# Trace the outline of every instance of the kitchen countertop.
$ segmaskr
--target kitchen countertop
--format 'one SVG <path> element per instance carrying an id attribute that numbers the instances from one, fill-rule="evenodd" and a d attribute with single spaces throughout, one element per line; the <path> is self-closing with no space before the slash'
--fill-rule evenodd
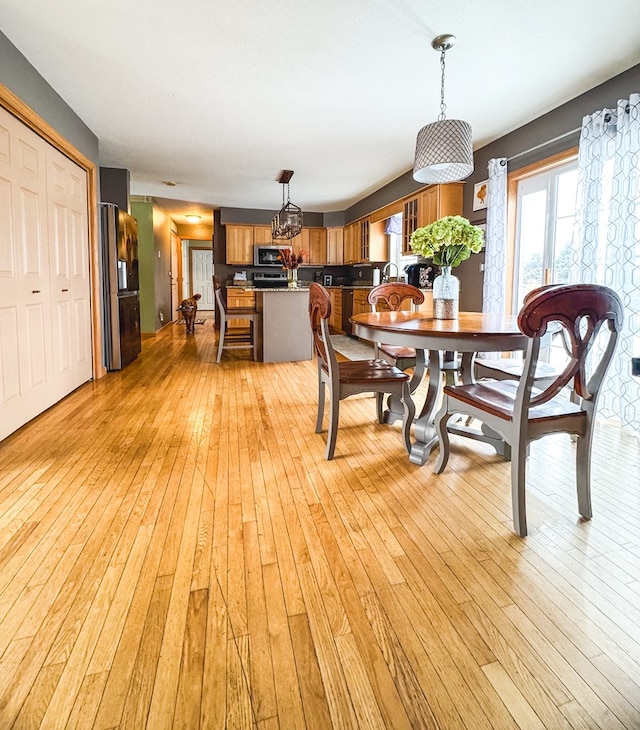
<path id="1" fill-rule="evenodd" d="M 229 285 L 225 288 L 230 289 L 254 292 L 286 292 L 309 291 L 309 286 L 299 286 L 296 288 L 290 288 L 286 286 L 282 287 L 256 287 L 249 285 L 244 286 L 236 285 Z"/>
<path id="2" fill-rule="evenodd" d="M 236 284 L 226 285 L 226 288 L 246 291 L 259 292 L 285 292 L 308 291 L 309 287 L 306 283 L 295 288 L 281 287 L 255 287 L 252 285 L 238 285 Z M 325 287 L 328 290 L 335 289 L 343 290 L 346 289 L 369 290 L 374 289 L 373 285 L 334 285 Z M 421 291 L 432 291 L 432 288 L 421 288 Z"/>

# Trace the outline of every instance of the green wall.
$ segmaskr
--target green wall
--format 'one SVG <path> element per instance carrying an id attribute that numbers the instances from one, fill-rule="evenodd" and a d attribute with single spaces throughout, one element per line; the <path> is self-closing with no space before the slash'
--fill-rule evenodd
<path id="1" fill-rule="evenodd" d="M 141 328 L 142 333 L 156 333 L 155 294 L 155 252 L 153 222 L 153 204 L 149 202 L 137 202 L 131 201 L 131 213 L 137 220 L 138 226 L 140 292 Z"/>

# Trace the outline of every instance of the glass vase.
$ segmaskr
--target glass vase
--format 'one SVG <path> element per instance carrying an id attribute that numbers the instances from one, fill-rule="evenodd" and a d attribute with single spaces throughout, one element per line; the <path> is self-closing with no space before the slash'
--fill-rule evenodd
<path id="1" fill-rule="evenodd" d="M 289 288 L 298 288 L 298 273 L 297 269 L 288 268 L 287 271 L 287 282 Z"/>
<path id="2" fill-rule="evenodd" d="M 452 275 L 450 266 L 443 266 L 440 274 L 434 279 L 433 286 L 433 318 L 447 320 L 455 319 L 458 317 L 459 303 L 459 280 L 456 276 Z"/>

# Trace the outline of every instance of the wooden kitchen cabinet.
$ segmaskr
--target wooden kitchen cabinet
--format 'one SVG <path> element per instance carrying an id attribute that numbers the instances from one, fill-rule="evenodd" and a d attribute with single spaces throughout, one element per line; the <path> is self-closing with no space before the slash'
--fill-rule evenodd
<path id="1" fill-rule="evenodd" d="M 253 253 L 254 245 L 258 244 L 267 245 L 278 245 L 272 239 L 272 235 L 271 226 L 257 226 L 238 224 L 226 224 L 226 263 L 240 265 L 253 265 Z"/>
<path id="2" fill-rule="evenodd" d="M 411 235 L 417 228 L 425 226 L 443 217 L 451 215 L 462 215 L 463 206 L 463 182 L 428 186 L 418 194 L 406 199 L 403 203 L 403 221 L 402 252 L 404 256 L 413 254 L 410 244 Z"/>
<path id="3" fill-rule="evenodd" d="M 359 222 L 358 221 L 351 223 L 344 228 L 344 263 L 349 264 L 358 263 L 360 260 L 360 233 Z"/>
<path id="4" fill-rule="evenodd" d="M 268 226 L 253 226 L 253 240 L 254 244 L 271 245 L 275 244 L 272 238 L 272 229 L 270 225 Z"/>
<path id="5" fill-rule="evenodd" d="M 302 250 L 307 251 L 304 264 L 317 265 L 325 265 L 327 262 L 327 232 L 325 228 L 303 228 L 300 234 L 287 241 L 283 240 L 281 245 L 291 245 L 293 253 L 297 254 Z"/>
<path id="6" fill-rule="evenodd" d="M 309 252 L 308 263 L 316 265 L 325 265 L 327 262 L 327 228 L 308 228 L 303 230 L 303 234 L 306 234 L 306 244 L 302 246 Z"/>
<path id="7" fill-rule="evenodd" d="M 404 201 L 403 206 L 403 216 L 402 223 L 403 227 L 402 240 L 402 255 L 411 255 L 413 252 L 410 245 L 410 240 L 411 236 L 418 226 L 418 218 L 419 198 L 417 195 Z"/>
<path id="8" fill-rule="evenodd" d="M 226 263 L 238 265 L 253 265 L 254 230 L 254 226 L 246 225 L 234 225 L 226 224 Z"/>
<path id="9" fill-rule="evenodd" d="M 368 301 L 369 289 L 354 289 L 353 296 L 353 316 L 371 312 L 371 306 Z"/>
<path id="10" fill-rule="evenodd" d="M 461 215 L 463 208 L 463 187 L 464 183 L 448 183 L 450 184 L 433 185 L 421 192 L 420 196 L 418 212 L 418 227 L 422 227 L 434 222 L 443 217 L 453 215 Z"/>
<path id="11" fill-rule="evenodd" d="M 327 264 L 344 264 L 344 227 L 332 227 L 327 229 Z"/>
<path id="12" fill-rule="evenodd" d="M 374 263 L 377 262 L 385 262 L 389 260 L 389 238 L 384 232 L 385 221 L 378 221 L 380 222 L 370 223 L 368 227 L 368 257 L 362 260 Z"/>
<path id="13" fill-rule="evenodd" d="M 333 288 L 328 290 L 331 301 L 331 315 L 329 321 L 330 326 L 336 333 L 343 333 L 342 324 L 342 317 L 343 313 L 342 298 L 343 293 L 341 289 Z"/>
<path id="14" fill-rule="evenodd" d="M 344 228 L 344 240 L 343 247 L 345 264 L 379 262 L 388 260 L 388 240 L 384 233 L 383 224 L 371 224 L 368 217 L 351 223 Z"/>

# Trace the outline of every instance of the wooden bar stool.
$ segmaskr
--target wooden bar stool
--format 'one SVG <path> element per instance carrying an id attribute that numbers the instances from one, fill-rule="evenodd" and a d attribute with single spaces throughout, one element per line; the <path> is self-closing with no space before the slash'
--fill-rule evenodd
<path id="1" fill-rule="evenodd" d="M 223 350 L 228 349 L 253 349 L 253 359 L 257 361 L 257 343 L 255 322 L 260 315 L 255 308 L 237 308 L 227 311 L 222 294 L 221 280 L 217 277 L 213 277 L 216 301 L 218 305 L 220 315 L 219 322 L 220 327 L 219 334 L 217 358 L 216 363 L 220 362 Z M 249 320 L 248 332 L 244 327 L 239 333 L 228 329 L 228 323 L 234 320 Z"/>

